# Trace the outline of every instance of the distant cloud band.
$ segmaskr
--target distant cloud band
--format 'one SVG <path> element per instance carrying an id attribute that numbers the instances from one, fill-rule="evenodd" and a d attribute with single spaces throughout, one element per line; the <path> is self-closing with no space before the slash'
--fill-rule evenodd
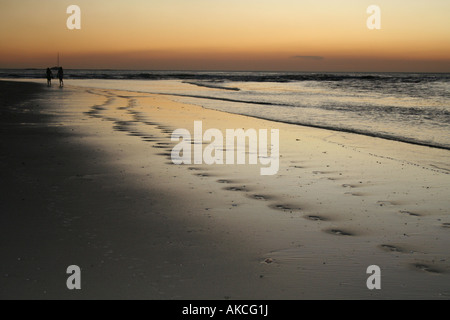
<path id="1" fill-rule="evenodd" d="M 324 60 L 325 58 L 321 56 L 306 56 L 298 55 L 296 56 L 291 57 L 295 59 L 314 60 Z"/>

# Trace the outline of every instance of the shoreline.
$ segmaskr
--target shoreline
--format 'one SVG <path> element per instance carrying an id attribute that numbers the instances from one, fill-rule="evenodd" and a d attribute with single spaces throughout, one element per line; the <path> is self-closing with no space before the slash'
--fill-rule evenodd
<path id="1" fill-rule="evenodd" d="M 173 101 L 168 97 L 142 93 L 71 86 L 67 85 L 63 90 L 42 87 L 42 91 L 22 104 L 31 114 L 19 118 L 21 124 L 29 116 L 29 125 L 19 125 L 13 118 L 3 130 L 1 165 L 10 172 L 2 184 L 8 200 L 3 204 L 2 241 L 1 253 L 5 260 L 0 275 L 6 283 L 0 290 L 1 298 L 28 298 L 249 299 L 380 299 L 402 298 L 448 299 L 450 279 L 448 200 L 449 183 L 445 150 L 428 151 L 419 146 L 405 147 L 394 141 L 376 141 L 369 138 L 230 114 Z M 193 120 L 204 120 L 205 128 L 280 128 L 281 164 L 278 175 L 268 178 L 259 176 L 259 166 L 175 166 L 170 163 L 170 133 L 177 128 L 192 130 Z M 79 292 L 69 292 L 65 287 L 64 265 L 74 264 L 76 259 L 86 272 L 84 288 Z M 383 269 L 383 291 L 370 291 L 365 287 L 367 266 L 378 263 Z M 432 170 L 429 159 L 437 166 L 444 165 L 442 172 Z M 9 231 L 25 226 L 17 235 Z M 31 249 L 49 253 L 42 257 Z M 23 161 L 29 152 L 35 157 Z"/>
<path id="2" fill-rule="evenodd" d="M 414 145 L 450 151 L 450 146 L 442 143 L 424 140 L 416 139 L 412 137 L 400 136 L 391 133 L 373 132 L 362 129 L 348 128 L 341 128 L 330 125 L 324 125 L 302 122 L 296 122 L 280 119 L 272 119 L 267 117 L 249 114 L 234 112 L 226 110 L 204 107 L 205 109 L 216 110 L 236 115 L 245 116 L 285 124 L 327 130 L 339 133 L 340 132 L 360 135 Z M 178 97 L 181 99 L 193 99 L 235 103 L 240 104 L 271 106 L 275 106 L 292 107 L 289 104 L 270 102 L 248 100 L 242 100 L 231 98 L 176 93 L 172 92 L 148 92 L 140 90 L 126 89 L 114 89 L 121 91 L 143 94 L 151 94 L 172 97 Z M 195 80 L 200 82 L 190 81 L 186 79 L 168 78 L 161 81 L 178 80 L 184 84 L 203 87 L 208 89 L 230 91 L 239 91 L 239 89 L 233 87 L 208 85 L 202 85 L 201 82 L 209 80 Z M 107 78 L 103 79 L 91 78 L 74 78 L 72 82 L 97 80 L 104 81 L 121 81 L 124 79 L 111 79 Z M 129 79 L 125 81 L 141 81 L 150 80 L 156 82 L 160 79 Z M 40 79 L 18 79 L 17 81 L 33 81 L 40 82 Z M 185 100 L 190 104 L 189 100 Z M 196 102 L 192 104 L 198 105 Z M 96 88 L 101 90 L 101 87 Z"/>

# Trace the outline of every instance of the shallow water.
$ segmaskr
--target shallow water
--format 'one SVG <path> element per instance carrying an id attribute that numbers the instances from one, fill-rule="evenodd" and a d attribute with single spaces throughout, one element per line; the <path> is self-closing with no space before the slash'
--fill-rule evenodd
<path id="1" fill-rule="evenodd" d="M 180 100 L 212 109 L 290 123 L 358 133 L 366 135 L 435 147 L 450 149 L 450 74 L 374 73 L 316 73 L 236 72 L 173 72 L 67 70 L 68 83 L 99 88 L 124 90 L 175 95 Z M 17 78 L 38 77 L 40 70 L 0 70 L 0 77 Z"/>

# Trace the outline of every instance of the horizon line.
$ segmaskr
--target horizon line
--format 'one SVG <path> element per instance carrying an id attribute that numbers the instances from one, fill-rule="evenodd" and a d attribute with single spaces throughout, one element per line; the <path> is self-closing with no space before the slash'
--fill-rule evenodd
<path id="1" fill-rule="evenodd" d="M 145 69 L 123 68 L 119 68 L 115 69 L 111 68 L 101 68 L 97 69 L 93 68 L 63 68 L 66 70 L 82 70 L 105 71 L 136 71 L 159 72 L 237 72 L 256 72 L 279 73 L 344 73 L 403 73 L 438 74 L 449 74 L 450 71 L 435 72 L 429 71 L 335 71 L 331 70 L 327 71 L 302 71 L 272 70 L 224 70 L 214 69 L 210 70 L 206 69 L 203 70 L 199 69 Z M 39 67 L 17 68 L 4 68 L 0 67 L 0 70 L 40 70 L 48 67 Z"/>

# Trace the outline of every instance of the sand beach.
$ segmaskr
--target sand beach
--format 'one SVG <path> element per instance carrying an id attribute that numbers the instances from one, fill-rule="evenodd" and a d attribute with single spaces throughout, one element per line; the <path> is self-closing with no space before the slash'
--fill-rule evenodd
<path id="1" fill-rule="evenodd" d="M 103 89 L 68 80 L 64 88 L 48 87 L 41 81 L 0 81 L 0 165 L 2 173 L 0 211 L 0 299 L 149 299 L 153 300 L 242 299 L 294 300 L 307 299 L 450 299 L 450 151 L 349 133 L 276 122 L 207 109 L 187 103 L 175 95 Z M 177 142 L 171 141 L 171 134 L 180 127 L 194 133 L 194 121 L 202 121 L 204 129 L 278 129 L 280 136 L 280 160 L 278 173 L 268 177 L 260 174 L 261 165 L 173 164 L 170 154 Z M 82 269 L 82 290 L 71 291 L 66 288 L 66 268 L 76 264 Z M 368 290 L 366 268 L 375 264 L 381 268 L 381 290 Z"/>

